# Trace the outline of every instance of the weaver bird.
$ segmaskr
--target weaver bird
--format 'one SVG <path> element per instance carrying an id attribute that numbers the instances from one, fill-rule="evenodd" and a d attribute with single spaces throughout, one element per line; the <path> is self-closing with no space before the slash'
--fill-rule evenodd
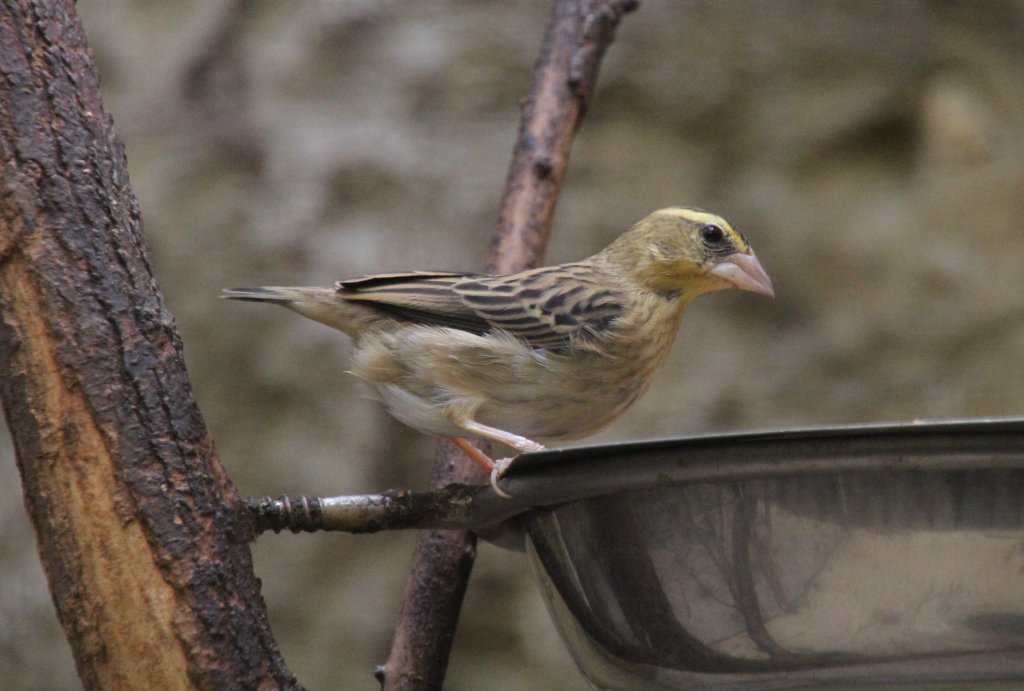
<path id="1" fill-rule="evenodd" d="M 469 273 L 430 272 L 390 273 L 340 281 L 332 288 L 288 287 L 233 288 L 221 297 L 278 304 L 348 334 L 354 343 L 352 373 L 368 383 L 371 391 L 398 420 L 420 431 L 453 437 L 459 448 L 491 473 L 491 485 L 501 495 L 497 481 L 512 459 L 493 461 L 465 440 L 466 436 L 501 442 L 523 453 L 545 448 L 538 441 L 574 440 L 595 433 L 617 418 L 645 391 L 669 350 L 688 304 L 703 293 L 734 287 L 773 297 L 772 283 L 744 237 L 718 216 L 692 208 L 666 208 L 648 215 L 599 253 L 581 261 L 498 276 Z"/>

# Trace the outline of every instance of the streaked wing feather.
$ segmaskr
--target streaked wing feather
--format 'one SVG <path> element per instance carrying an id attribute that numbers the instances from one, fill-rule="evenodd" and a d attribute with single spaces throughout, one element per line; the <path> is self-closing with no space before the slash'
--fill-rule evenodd
<path id="1" fill-rule="evenodd" d="M 567 345 L 573 337 L 598 334 L 608 329 L 624 309 L 625 297 L 618 291 L 607 287 L 608 281 L 597 275 L 591 264 L 577 263 L 537 269 L 510 276 L 485 277 L 463 280 L 454 287 L 463 294 L 463 299 L 486 321 L 513 334 L 534 346 L 554 349 Z"/>
<path id="2" fill-rule="evenodd" d="M 413 271 L 409 272 L 387 273 L 370 275 L 339 281 L 334 284 L 339 291 L 348 290 L 363 290 L 379 286 L 391 286 L 400 285 L 425 279 L 458 279 L 477 276 L 481 274 L 475 273 L 443 272 L 432 271 Z"/>
<path id="3" fill-rule="evenodd" d="M 339 296 L 344 299 L 371 303 L 390 314 L 421 323 L 457 328 L 479 334 L 500 328 L 535 347 L 555 349 L 568 345 L 574 336 L 595 335 L 609 328 L 624 309 L 625 296 L 607 286 L 588 264 L 579 263 L 538 269 L 506 276 L 420 272 L 371 276 L 338 283 Z"/>
<path id="4" fill-rule="evenodd" d="M 339 297 L 346 300 L 370 303 L 385 312 L 418 323 L 456 328 L 480 335 L 492 329 L 491 325 L 467 306 L 453 286 L 462 280 L 475 278 L 479 274 L 465 274 L 417 271 L 405 273 L 382 274 L 341 281 L 336 284 Z"/>

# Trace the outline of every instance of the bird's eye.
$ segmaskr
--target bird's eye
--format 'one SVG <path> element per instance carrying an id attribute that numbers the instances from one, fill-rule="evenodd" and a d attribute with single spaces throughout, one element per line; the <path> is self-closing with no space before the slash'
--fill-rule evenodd
<path id="1" fill-rule="evenodd" d="M 704 225 L 699 230 L 700 237 L 706 244 L 713 245 L 721 243 L 726 238 L 723 229 L 715 225 Z"/>

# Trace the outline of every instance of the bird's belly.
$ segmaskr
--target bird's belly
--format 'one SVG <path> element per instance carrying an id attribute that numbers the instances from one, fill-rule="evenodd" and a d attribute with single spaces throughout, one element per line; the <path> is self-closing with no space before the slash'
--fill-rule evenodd
<path id="1" fill-rule="evenodd" d="M 454 423 L 461 415 L 485 425 L 539 441 L 575 440 L 595 433 L 617 418 L 643 393 L 661 357 L 613 357 L 601 352 L 553 353 L 532 348 L 516 340 L 491 335 L 478 336 L 459 331 L 429 327 L 412 327 L 359 342 L 355 351 L 353 373 L 371 384 L 372 392 L 398 420 L 421 431 L 448 436 L 468 436 Z"/>
<path id="2" fill-rule="evenodd" d="M 465 432 L 454 425 L 445 414 L 445 408 L 437 402 L 414 394 L 395 384 L 373 384 L 371 391 L 372 397 L 380 401 L 388 410 L 390 414 L 401 422 L 422 432 L 444 436 L 468 436 Z"/>
<path id="3" fill-rule="evenodd" d="M 480 422 L 495 427 L 512 431 L 528 438 L 544 442 L 580 439 L 598 432 L 619 417 L 646 390 L 646 382 L 639 378 L 611 383 L 599 381 L 587 383 L 585 376 L 571 383 L 561 380 L 548 387 L 541 380 L 527 395 L 518 395 L 520 387 L 499 388 L 490 392 L 489 399 L 480 408 L 476 417 Z"/>

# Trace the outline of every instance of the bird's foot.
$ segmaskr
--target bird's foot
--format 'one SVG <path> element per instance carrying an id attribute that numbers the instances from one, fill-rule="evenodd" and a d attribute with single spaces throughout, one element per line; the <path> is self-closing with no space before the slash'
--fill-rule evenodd
<path id="1" fill-rule="evenodd" d="M 507 499 L 513 498 L 498 486 L 498 481 L 506 472 L 516 458 L 492 459 L 475 446 L 467 439 L 459 437 L 453 437 L 452 442 L 472 460 L 480 466 L 484 471 L 489 473 L 489 479 L 491 487 L 498 496 Z M 531 440 L 524 440 L 526 444 L 521 444 L 517 450 L 524 452 L 534 452 L 544 450 L 544 446 Z"/>
<path id="2" fill-rule="evenodd" d="M 541 444 L 525 438 L 525 443 L 521 444 L 517 447 L 518 450 L 524 453 L 544 451 L 547 448 Z"/>
<path id="3" fill-rule="evenodd" d="M 501 490 L 498 485 L 498 481 L 505 473 L 511 465 L 515 458 L 506 458 L 502 459 L 493 460 L 493 466 L 490 472 L 490 484 L 495 493 L 499 496 L 505 499 L 512 499 L 511 495 Z M 537 452 L 545 450 L 546 446 L 528 439 L 523 438 L 521 443 L 516 446 L 517 450 L 524 453 Z"/>
<path id="4" fill-rule="evenodd" d="M 489 478 L 491 487 L 498 496 L 504 499 L 510 499 L 513 497 L 498 486 L 498 480 L 503 476 L 515 459 L 513 458 L 494 459 Z"/>

